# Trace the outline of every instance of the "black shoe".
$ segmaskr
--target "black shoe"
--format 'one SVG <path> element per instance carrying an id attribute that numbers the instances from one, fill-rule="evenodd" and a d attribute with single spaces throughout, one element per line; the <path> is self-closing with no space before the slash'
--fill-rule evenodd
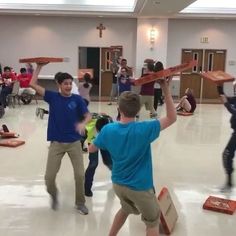
<path id="1" fill-rule="evenodd" d="M 85 190 L 85 196 L 90 197 L 94 196 L 93 195 L 93 192 L 90 190 Z"/>
<path id="2" fill-rule="evenodd" d="M 220 189 L 220 192 L 223 193 L 230 193 L 232 190 L 233 186 L 228 184 L 223 185 Z"/>
<path id="3" fill-rule="evenodd" d="M 8 127 L 4 124 L 3 123 L 2 128 L 4 132 L 9 132 L 9 131 Z"/>
<path id="4" fill-rule="evenodd" d="M 58 208 L 58 201 L 57 196 L 51 196 L 51 209 L 53 210 L 57 210 Z"/>

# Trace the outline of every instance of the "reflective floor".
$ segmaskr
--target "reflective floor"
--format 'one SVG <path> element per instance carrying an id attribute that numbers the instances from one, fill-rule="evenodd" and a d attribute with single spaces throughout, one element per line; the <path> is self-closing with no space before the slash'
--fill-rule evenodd
<path id="1" fill-rule="evenodd" d="M 87 205 L 90 211 L 89 215 L 83 216 L 78 213 L 74 207 L 74 184 L 72 168 L 67 156 L 65 156 L 57 179 L 57 183 L 60 191 L 60 206 L 58 211 L 51 211 L 49 204 L 49 199 L 44 186 L 44 174 L 49 143 L 46 140 L 47 115 L 42 119 L 35 116 L 36 104 L 32 104 L 9 109 L 1 120 L 0 124 L 7 124 L 10 130 L 18 132 L 21 139 L 27 141 L 25 145 L 15 148 L 0 147 L 0 236 L 90 236 L 95 235 L 102 236 L 107 235 L 114 216 L 119 207 L 119 202 L 112 190 L 109 172 L 101 161 L 95 176 L 94 193 L 93 198 L 87 198 Z M 229 121 L 230 115 L 222 105 L 199 105 L 195 115 L 191 117 L 179 117 L 176 123 L 168 129 L 163 131 L 159 139 L 153 143 L 152 148 L 155 187 L 158 193 L 164 185 L 168 187 L 178 212 L 179 218 L 172 236 L 236 236 L 236 212 L 234 216 L 203 210 L 202 205 L 209 195 L 224 197 L 236 200 L 236 188 L 229 194 L 221 194 L 219 188 L 224 182 L 224 173 L 222 167 L 221 154 L 230 136 L 231 132 Z M 138 236 L 145 235 L 145 228 L 139 216 L 130 216 L 121 231 L 119 235 L 123 236 L 130 235 Z M 91 103 L 90 110 L 94 112 L 101 111 L 116 117 L 116 105 L 109 106 L 105 103 Z M 143 109 L 141 113 L 141 119 L 148 119 L 148 113 Z M 164 114 L 164 106 L 157 109 L 160 116 Z M 40 106 L 46 108 L 48 104 L 41 102 Z M 86 153 L 84 157 L 86 167 L 88 162 Z M 236 173 L 234 179 L 236 183 Z"/>

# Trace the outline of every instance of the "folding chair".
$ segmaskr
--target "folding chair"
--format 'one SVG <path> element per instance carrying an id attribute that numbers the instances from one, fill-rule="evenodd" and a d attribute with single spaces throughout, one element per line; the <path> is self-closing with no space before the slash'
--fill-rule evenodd
<path id="1" fill-rule="evenodd" d="M 15 108 L 16 100 L 17 98 L 18 102 L 18 105 L 20 105 L 20 96 L 18 95 L 20 86 L 19 81 L 15 81 L 13 85 L 13 88 L 11 94 L 8 94 L 7 96 L 7 100 L 8 106 L 12 105 L 13 108 Z"/>

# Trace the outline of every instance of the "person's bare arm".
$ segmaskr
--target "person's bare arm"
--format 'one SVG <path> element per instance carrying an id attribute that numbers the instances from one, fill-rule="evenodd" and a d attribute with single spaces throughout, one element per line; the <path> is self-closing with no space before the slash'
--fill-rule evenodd
<path id="1" fill-rule="evenodd" d="M 165 97 L 166 109 L 166 116 L 162 118 L 159 119 L 161 127 L 161 130 L 163 130 L 165 129 L 175 122 L 177 118 L 176 114 L 176 110 L 174 104 L 171 94 L 170 90 L 169 85 L 171 78 L 168 82 L 166 81 L 168 80 L 164 79 L 160 81 L 161 87 Z"/>
<path id="2" fill-rule="evenodd" d="M 98 149 L 94 144 L 90 144 L 88 147 L 88 149 L 89 153 L 93 153 L 98 151 Z"/>
<path id="3" fill-rule="evenodd" d="M 83 120 L 76 125 L 76 130 L 82 135 L 86 134 L 85 133 L 86 124 L 90 121 L 92 117 L 90 113 L 88 112 L 84 114 Z"/>
<path id="4" fill-rule="evenodd" d="M 33 75 L 30 83 L 30 87 L 32 87 L 39 95 L 44 96 L 45 92 L 45 88 L 44 88 L 41 86 L 37 84 L 38 78 L 38 76 L 43 66 L 47 64 L 47 63 L 43 64 L 37 64 L 37 66 L 34 72 L 33 71 Z"/>

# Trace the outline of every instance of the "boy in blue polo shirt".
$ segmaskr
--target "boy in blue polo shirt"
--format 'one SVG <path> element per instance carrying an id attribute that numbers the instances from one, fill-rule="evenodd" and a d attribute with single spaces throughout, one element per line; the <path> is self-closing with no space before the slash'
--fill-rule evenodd
<path id="1" fill-rule="evenodd" d="M 118 108 L 121 115 L 120 122 L 108 124 L 104 127 L 89 147 L 89 152 L 96 152 L 98 148 L 107 150 L 110 154 L 112 159 L 112 179 L 114 191 L 120 200 L 121 208 L 117 213 L 115 217 L 110 231 L 109 236 L 115 236 L 119 231 L 125 222 L 129 214 L 141 214 L 143 220 L 146 225 L 146 229 L 147 235 L 159 236 L 159 228 L 158 228 L 160 212 L 156 197 L 154 191 L 154 186 L 153 182 L 151 149 L 150 144 L 159 136 L 160 131 L 168 127 L 176 121 L 176 113 L 173 101 L 167 80 L 163 78 L 160 83 L 166 98 L 166 105 L 167 113 L 165 117 L 148 121 L 136 122 L 135 117 L 140 110 L 141 104 L 139 95 L 129 91 L 123 92 L 120 96 L 118 104 Z"/>
<path id="2" fill-rule="evenodd" d="M 71 94 L 73 77 L 67 73 L 63 73 L 57 74 L 57 84 L 59 88 L 59 92 L 55 92 L 47 90 L 39 85 L 37 83 L 38 76 L 42 68 L 46 63 L 37 64 L 36 70 L 34 72 L 30 85 L 34 89 L 36 90 L 39 95 L 43 96 L 44 100 L 49 104 L 49 114 L 47 134 L 47 140 L 51 142 L 49 149 L 46 171 L 45 178 L 48 193 L 50 194 L 52 200 L 51 205 L 52 209 L 56 210 L 58 206 L 58 192 L 55 181 L 58 172 L 60 168 L 62 157 L 67 153 L 70 159 L 74 169 L 75 187 L 76 192 L 75 197 L 75 203 L 79 213 L 84 215 L 88 214 L 88 210 L 85 205 L 84 184 L 84 167 L 82 151 L 80 140 L 85 128 L 86 123 L 90 120 L 91 116 L 83 99 L 79 95 Z M 84 117 L 83 121 L 78 124 L 79 117 Z M 76 126 L 79 131 L 78 133 L 76 130 Z"/>

